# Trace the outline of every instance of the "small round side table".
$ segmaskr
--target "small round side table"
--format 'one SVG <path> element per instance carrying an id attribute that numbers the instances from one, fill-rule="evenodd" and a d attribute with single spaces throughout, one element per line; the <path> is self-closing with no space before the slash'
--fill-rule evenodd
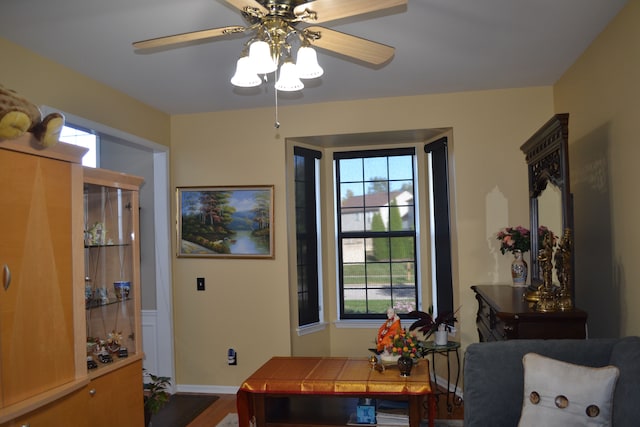
<path id="1" fill-rule="evenodd" d="M 436 345 L 434 341 L 423 341 L 421 344 L 421 357 L 428 357 L 429 353 L 431 356 L 431 366 L 433 374 L 433 380 L 437 385 L 436 376 L 436 366 L 435 362 L 436 358 L 436 353 L 446 357 L 447 365 L 447 386 L 446 399 L 448 413 L 452 413 L 454 406 L 460 406 L 462 402 L 460 398 L 456 396 L 460 372 L 460 359 L 459 354 L 460 342 L 448 341 L 446 345 Z M 456 366 L 455 381 L 453 389 L 451 391 L 451 369 L 449 357 L 450 353 L 455 353 L 456 361 Z M 438 398 L 440 394 L 445 394 L 442 392 L 438 392 L 434 390 L 434 395 Z"/>

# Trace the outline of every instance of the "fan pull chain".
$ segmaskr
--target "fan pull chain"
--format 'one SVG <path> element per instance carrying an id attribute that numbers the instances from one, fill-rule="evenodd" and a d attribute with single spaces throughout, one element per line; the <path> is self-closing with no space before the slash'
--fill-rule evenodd
<path id="1" fill-rule="evenodd" d="M 278 91 L 275 86 L 277 81 L 278 81 L 278 75 L 279 71 L 280 70 L 276 69 L 276 75 L 274 79 L 274 86 L 275 106 L 275 118 L 274 127 L 275 129 L 279 129 L 280 125 L 278 118 Z"/>

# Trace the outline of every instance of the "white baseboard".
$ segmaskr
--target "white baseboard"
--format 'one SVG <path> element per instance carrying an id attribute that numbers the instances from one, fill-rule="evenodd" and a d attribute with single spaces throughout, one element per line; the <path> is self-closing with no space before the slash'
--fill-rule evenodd
<path id="1" fill-rule="evenodd" d="M 454 392 L 455 386 L 455 384 L 449 384 L 446 379 L 436 375 L 435 381 L 437 385 L 449 390 L 449 392 Z M 462 401 L 463 399 L 463 392 L 461 389 L 459 383 L 456 391 L 455 389 L 455 395 L 459 397 Z"/>

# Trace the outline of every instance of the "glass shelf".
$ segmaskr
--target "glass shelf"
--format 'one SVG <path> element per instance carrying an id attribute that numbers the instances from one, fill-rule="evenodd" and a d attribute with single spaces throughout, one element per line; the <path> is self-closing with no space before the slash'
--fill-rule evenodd
<path id="1" fill-rule="evenodd" d="M 131 245 L 129 243 L 126 243 L 122 244 L 85 244 L 84 248 L 88 249 L 103 248 L 120 247 L 124 247 L 129 246 Z"/>
<path id="2" fill-rule="evenodd" d="M 121 303 L 126 303 L 126 302 L 131 300 L 131 298 L 121 299 L 110 297 L 107 302 L 105 302 L 101 300 L 92 299 L 87 301 L 86 299 L 85 304 L 87 310 L 100 307 L 105 306 Z"/>

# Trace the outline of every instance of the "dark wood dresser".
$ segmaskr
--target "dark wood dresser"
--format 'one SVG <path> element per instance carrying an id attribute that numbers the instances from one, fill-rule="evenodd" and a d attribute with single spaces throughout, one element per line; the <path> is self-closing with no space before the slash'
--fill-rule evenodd
<path id="1" fill-rule="evenodd" d="M 534 311 L 523 298 L 526 288 L 517 288 L 510 285 L 475 285 L 470 288 L 476 293 L 478 304 L 476 321 L 480 342 L 516 339 L 586 339 L 586 330 L 587 312 L 577 309 L 565 312 L 543 313 Z"/>

